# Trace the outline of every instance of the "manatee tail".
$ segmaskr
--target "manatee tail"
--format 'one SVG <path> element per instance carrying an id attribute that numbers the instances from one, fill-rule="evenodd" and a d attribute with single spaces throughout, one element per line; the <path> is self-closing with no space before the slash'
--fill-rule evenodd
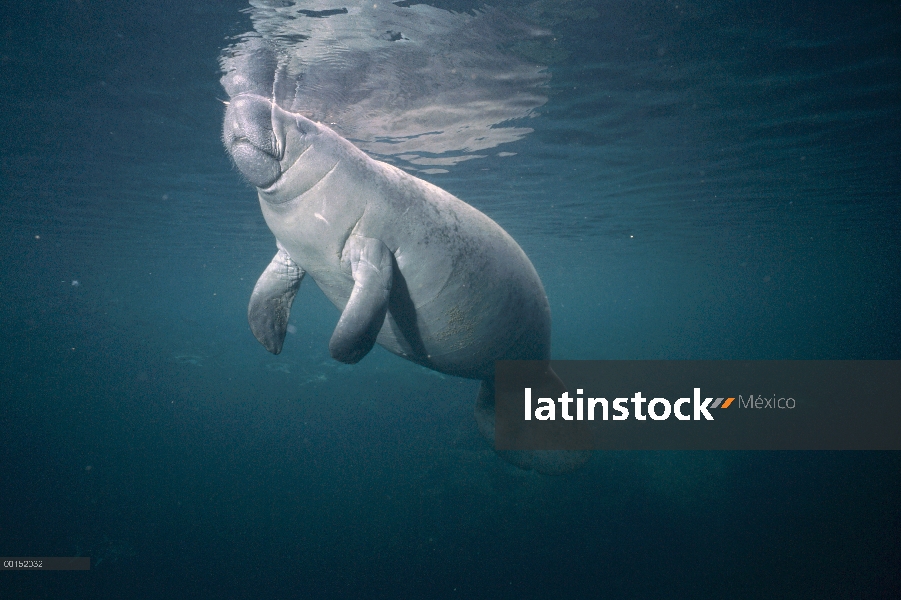
<path id="1" fill-rule="evenodd" d="M 586 463 L 591 455 L 591 451 L 553 450 L 496 450 L 497 454 L 504 460 L 517 467 L 526 470 L 533 470 L 545 475 L 558 475 L 575 471 Z M 495 387 L 493 379 L 487 379 L 482 381 L 475 408 L 475 416 L 480 433 L 494 446 L 495 440 Z M 547 382 L 551 386 L 564 386 L 554 372 L 548 368 L 548 376 L 556 380 Z"/>

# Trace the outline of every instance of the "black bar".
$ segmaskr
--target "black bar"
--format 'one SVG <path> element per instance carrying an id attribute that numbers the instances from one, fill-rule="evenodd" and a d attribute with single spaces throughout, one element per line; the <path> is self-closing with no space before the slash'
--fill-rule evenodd
<path id="1" fill-rule="evenodd" d="M 30 570 L 34 571 L 65 570 L 90 570 L 90 557 L 2 557 L 0 560 L 0 569 L 8 571 L 11 570 Z"/>

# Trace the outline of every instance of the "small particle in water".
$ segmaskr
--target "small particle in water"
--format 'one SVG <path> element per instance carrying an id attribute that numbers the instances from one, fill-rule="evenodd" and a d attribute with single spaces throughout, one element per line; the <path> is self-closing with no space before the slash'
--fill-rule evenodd
<path id="1" fill-rule="evenodd" d="M 72 280 L 71 285 L 71 286 L 75 287 L 79 287 L 80 286 L 80 282 L 77 280 Z"/>
<path id="2" fill-rule="evenodd" d="M 296 334 L 297 332 L 297 328 L 294 324 L 289 324 L 287 327 L 287 332 L 291 334 Z"/>
<path id="3" fill-rule="evenodd" d="M 92 465 L 88 465 L 85 467 L 85 471 L 91 471 L 92 469 Z"/>

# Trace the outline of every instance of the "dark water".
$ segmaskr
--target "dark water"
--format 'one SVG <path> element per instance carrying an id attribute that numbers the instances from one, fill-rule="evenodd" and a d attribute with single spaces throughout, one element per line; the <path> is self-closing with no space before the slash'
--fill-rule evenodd
<path id="1" fill-rule="evenodd" d="M 378 349 L 353 368 L 331 361 L 326 344 L 339 314 L 313 285 L 302 286 L 283 354 L 273 358 L 251 337 L 245 316 L 250 289 L 275 250 L 252 190 L 232 167 L 219 141 L 223 108 L 217 59 L 228 38 L 250 28 L 242 2 L 27 2 L 3 13 L 0 52 L 0 556 L 92 556 L 90 573 L 0 573 L 0 597 L 254 597 L 481 597 L 888 598 L 900 586 L 901 458 L 895 453 L 596 453 L 585 470 L 552 479 L 519 471 L 496 458 L 477 431 L 471 414 L 478 382 L 435 375 Z M 429 179 L 483 210 L 517 238 L 542 276 L 554 312 L 554 358 L 901 359 L 901 8 L 898 3 L 730 2 L 593 2 L 574 0 L 519 7 L 555 33 L 548 101 L 527 124 L 533 134 Z"/>

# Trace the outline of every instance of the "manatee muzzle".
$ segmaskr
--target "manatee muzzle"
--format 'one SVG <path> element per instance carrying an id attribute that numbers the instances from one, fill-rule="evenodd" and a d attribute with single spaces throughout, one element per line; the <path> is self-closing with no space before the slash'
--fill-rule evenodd
<path id="1" fill-rule="evenodd" d="M 281 161 L 283 150 L 273 126 L 272 104 L 267 98 L 249 94 L 241 94 L 232 98 L 227 108 L 224 121 L 223 140 L 237 167 L 252 184 L 259 188 L 266 188 L 274 184 L 281 175 Z"/>

